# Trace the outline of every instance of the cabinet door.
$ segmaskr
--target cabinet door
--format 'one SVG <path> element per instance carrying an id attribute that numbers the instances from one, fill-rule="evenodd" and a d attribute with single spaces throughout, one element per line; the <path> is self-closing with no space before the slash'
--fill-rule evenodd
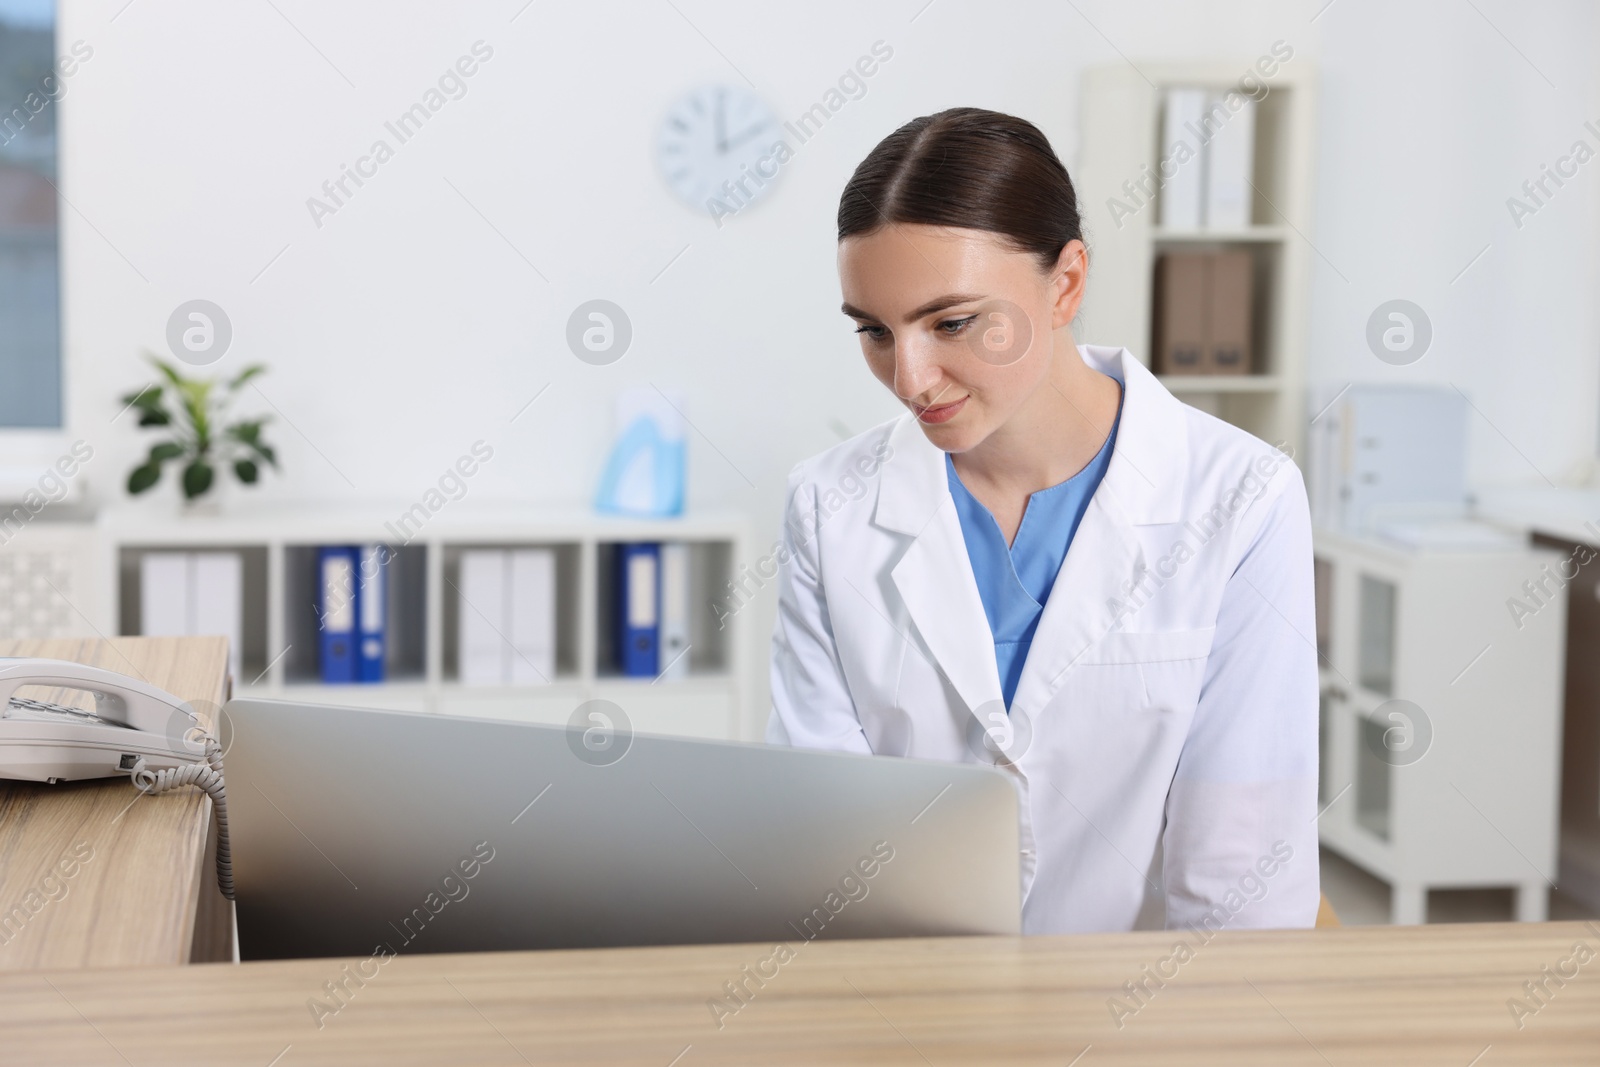
<path id="1" fill-rule="evenodd" d="M 1399 587 L 1397 582 L 1363 570 L 1358 577 L 1357 604 L 1357 683 L 1367 692 L 1386 698 L 1396 694 L 1397 630 Z"/>
<path id="2" fill-rule="evenodd" d="M 1383 755 L 1390 750 L 1393 732 L 1406 727 L 1373 715 L 1369 709 L 1351 706 L 1346 720 L 1354 735 L 1354 764 L 1352 808 L 1356 825 L 1383 842 L 1391 842 L 1392 777 L 1393 763 Z"/>

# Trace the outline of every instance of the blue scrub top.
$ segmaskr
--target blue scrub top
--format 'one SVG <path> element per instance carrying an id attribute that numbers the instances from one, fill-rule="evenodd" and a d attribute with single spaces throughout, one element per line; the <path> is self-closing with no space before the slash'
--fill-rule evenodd
<path id="1" fill-rule="evenodd" d="M 950 455 L 946 453 L 947 479 L 956 507 L 968 555 L 994 641 L 996 660 L 1006 708 L 1010 709 L 1036 626 L 1080 521 L 1110 462 L 1120 418 L 1121 398 L 1116 419 L 1101 449 L 1082 470 L 1063 482 L 1031 494 L 1013 543 L 1008 547 L 995 518 L 962 484 Z"/>

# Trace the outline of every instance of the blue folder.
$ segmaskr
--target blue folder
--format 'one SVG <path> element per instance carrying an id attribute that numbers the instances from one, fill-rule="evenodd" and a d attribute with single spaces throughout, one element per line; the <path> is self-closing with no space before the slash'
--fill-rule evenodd
<path id="1" fill-rule="evenodd" d="M 623 675 L 633 677 L 654 677 L 659 671 L 660 595 L 660 545 L 656 543 L 635 543 L 618 545 L 618 567 L 617 642 L 619 666 Z"/>
<path id="2" fill-rule="evenodd" d="M 366 683 L 382 682 L 385 676 L 386 642 L 386 579 L 383 568 L 389 560 L 390 550 L 385 544 L 365 545 L 358 550 L 357 595 L 359 644 L 357 650 L 357 680 Z"/>
<path id="3" fill-rule="evenodd" d="M 355 682 L 357 670 L 356 631 L 357 609 L 357 569 L 359 561 L 355 549 L 347 546 L 321 547 L 318 553 L 318 611 L 320 622 L 320 671 L 323 682 L 337 684 Z"/>

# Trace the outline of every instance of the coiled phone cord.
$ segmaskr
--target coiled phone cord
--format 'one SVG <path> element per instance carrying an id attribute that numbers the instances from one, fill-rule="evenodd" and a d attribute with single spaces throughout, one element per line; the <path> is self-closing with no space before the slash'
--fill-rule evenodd
<path id="1" fill-rule="evenodd" d="M 218 830 L 216 864 L 218 886 L 224 898 L 234 900 L 234 887 L 221 745 L 208 734 L 201 737 L 204 743 L 206 763 L 195 763 L 151 771 L 141 757 L 131 771 L 132 782 L 141 792 L 154 796 L 193 785 L 205 791 L 211 797 Z"/>

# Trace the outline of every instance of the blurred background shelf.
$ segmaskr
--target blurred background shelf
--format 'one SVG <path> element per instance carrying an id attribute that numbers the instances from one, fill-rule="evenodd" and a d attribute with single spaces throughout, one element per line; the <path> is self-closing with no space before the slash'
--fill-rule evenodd
<path id="1" fill-rule="evenodd" d="M 620 705 L 638 731 L 729 739 L 759 739 L 766 717 L 751 710 L 748 645 L 749 612 L 717 610 L 745 552 L 747 520 L 739 514 L 690 514 L 680 518 L 638 520 L 573 511 L 459 505 L 432 516 L 417 530 L 395 526 L 407 508 L 399 504 L 389 508 L 249 507 L 218 516 L 175 515 L 144 507 L 107 511 L 94 527 L 94 552 L 115 593 L 97 624 L 105 633 L 138 634 L 140 626 L 140 559 L 152 551 L 196 550 L 237 552 L 243 563 L 241 642 L 244 656 L 234 689 L 240 695 L 562 724 L 585 701 L 601 699 Z M 457 649 L 460 635 L 460 559 L 465 550 L 543 548 L 555 551 L 555 673 L 546 683 L 519 685 L 471 685 L 462 681 Z M 617 545 L 632 542 L 683 542 L 689 549 L 690 643 L 682 677 L 626 678 L 615 665 L 610 634 L 616 592 L 612 561 Z M 320 676 L 317 553 L 320 545 L 386 543 L 394 553 L 386 566 L 388 634 L 385 681 L 328 685 Z"/>
<path id="2" fill-rule="evenodd" d="M 1113 64 L 1084 72 L 1079 150 L 1073 173 L 1082 204 L 1095 207 L 1091 219 L 1108 219 L 1101 207 L 1114 201 L 1127 206 L 1110 225 L 1091 226 L 1090 291 L 1093 295 L 1082 318 L 1080 341 L 1128 347 L 1140 360 L 1154 366 L 1156 264 L 1164 253 L 1238 249 L 1250 255 L 1249 373 L 1230 375 L 1162 375 L 1162 381 L 1186 402 L 1301 456 L 1306 418 L 1307 318 L 1315 127 L 1315 70 L 1299 60 L 1277 70 L 1255 105 L 1248 225 L 1179 229 L 1159 224 L 1160 192 L 1148 197 L 1136 185 L 1161 164 L 1164 97 L 1169 88 L 1200 88 L 1216 92 L 1241 91 L 1249 62 Z"/>

